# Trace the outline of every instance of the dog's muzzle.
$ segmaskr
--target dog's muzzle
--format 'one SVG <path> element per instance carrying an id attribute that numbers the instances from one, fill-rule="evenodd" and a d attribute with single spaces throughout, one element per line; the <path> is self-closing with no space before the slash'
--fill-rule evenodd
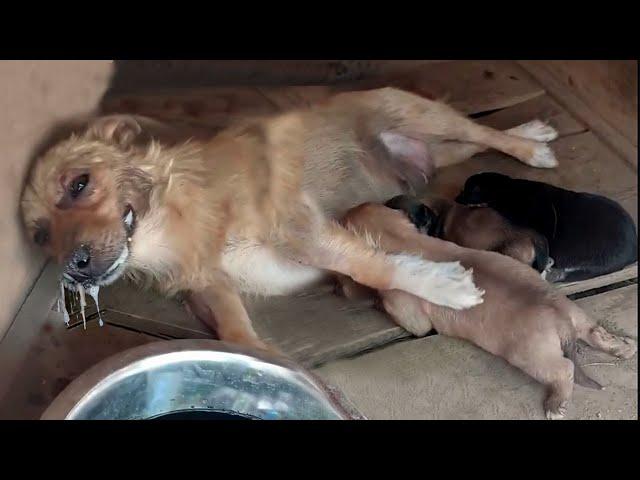
<path id="1" fill-rule="evenodd" d="M 112 256 L 106 259 L 102 258 L 93 250 L 91 245 L 83 244 L 79 245 L 72 253 L 69 260 L 66 265 L 63 274 L 63 279 L 66 285 L 73 290 L 75 284 L 81 284 L 85 287 L 89 287 L 94 285 L 101 286 L 110 284 L 118 278 L 123 273 L 130 251 L 129 247 L 131 242 L 131 237 L 135 228 L 135 212 L 132 207 L 128 204 L 123 215 L 123 223 L 127 237 L 126 241 L 116 258 Z"/>

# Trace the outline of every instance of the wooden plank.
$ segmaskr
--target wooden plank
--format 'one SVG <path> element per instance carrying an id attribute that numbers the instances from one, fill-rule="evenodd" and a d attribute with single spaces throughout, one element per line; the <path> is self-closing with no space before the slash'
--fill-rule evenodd
<path id="1" fill-rule="evenodd" d="M 261 337 L 277 346 L 305 366 L 312 366 L 336 357 L 350 355 L 371 347 L 408 335 L 404 330 L 394 324 L 383 314 L 364 305 L 334 295 L 330 285 L 296 295 L 265 298 L 246 296 L 244 301 L 255 328 Z M 167 299 L 148 291 L 141 291 L 125 281 L 118 281 L 113 285 L 100 291 L 100 302 L 106 322 L 155 335 L 176 338 L 211 338 L 211 333 L 205 325 L 187 315 L 184 309 L 177 301 Z M 89 305 L 84 313 L 93 319 L 96 311 L 94 305 Z M 80 321 L 80 317 L 75 315 L 74 322 Z"/>
<path id="2" fill-rule="evenodd" d="M 500 130 L 504 130 L 530 121 L 534 119 L 539 119 L 548 123 L 556 129 L 561 137 L 583 132 L 587 130 L 586 126 L 571 115 L 551 98 L 547 95 L 542 95 L 535 98 L 481 117 L 476 119 L 477 122 Z"/>
<path id="3" fill-rule="evenodd" d="M 133 93 L 158 89 L 250 85 L 304 85 L 333 84 L 367 78 L 398 74 L 422 65 L 445 62 L 441 60 L 209 60 L 124 60 L 115 62 L 115 72 L 110 93 Z"/>
<path id="4" fill-rule="evenodd" d="M 626 280 L 637 278 L 638 274 L 638 268 L 637 263 L 625 268 L 617 272 L 593 278 L 588 280 L 578 282 L 560 283 L 556 285 L 559 291 L 566 295 L 570 295 L 610 285 Z"/>
<path id="5" fill-rule="evenodd" d="M 637 147 L 638 123 L 638 80 L 637 61 L 633 60 L 550 60 L 535 63 L 545 69 L 563 84 L 565 88 L 589 106 L 591 110 L 623 135 L 633 146 Z"/>
<path id="6" fill-rule="evenodd" d="M 218 87 L 214 88 L 182 89 L 142 93 L 131 95 L 109 95 L 104 97 L 101 106 L 103 113 L 124 113 L 137 114 L 172 121 L 178 121 L 208 126 L 214 129 L 225 127 L 234 122 L 248 117 L 268 115 L 279 111 L 278 106 L 253 87 Z"/>
<path id="7" fill-rule="evenodd" d="M 351 89 L 393 86 L 406 89 L 431 98 L 444 98 L 454 107 L 464 113 L 470 114 L 504 108 L 523 102 L 544 94 L 544 88 L 530 77 L 515 61 L 505 61 L 465 60 L 424 65 L 408 72 L 395 76 L 376 78 L 350 84 Z"/>
<path id="8" fill-rule="evenodd" d="M 554 72 L 547 61 L 522 61 L 520 63 L 532 77 L 541 83 L 548 92 L 558 103 L 583 122 L 606 144 L 616 152 L 637 170 L 637 135 L 634 143 L 613 126 L 591 105 L 595 102 L 602 103 L 602 99 L 595 98 L 606 94 L 589 92 L 582 94 L 582 98 L 574 90 L 568 86 L 569 80 L 560 78 L 558 72 Z M 636 95 L 635 122 L 636 127 L 628 127 L 637 132 L 637 97 Z M 608 111 L 613 110 L 608 107 Z"/>
<path id="9" fill-rule="evenodd" d="M 355 90 L 393 85 L 433 98 L 448 97 L 451 104 L 465 113 L 475 113 L 507 107 L 529 100 L 543 94 L 544 90 L 536 83 L 514 62 L 451 61 L 439 63 L 429 63 L 399 76 L 375 78 L 361 82 L 353 82 L 330 86 L 255 86 L 178 88 L 121 94 L 113 93 L 104 97 L 102 108 L 105 113 L 136 113 L 162 119 L 188 121 L 221 128 L 247 116 L 259 116 L 306 106 L 325 98 L 333 92 Z"/>

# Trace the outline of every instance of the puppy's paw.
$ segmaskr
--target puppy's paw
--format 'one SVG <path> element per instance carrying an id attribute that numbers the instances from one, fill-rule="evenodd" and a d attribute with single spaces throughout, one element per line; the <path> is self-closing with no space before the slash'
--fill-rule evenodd
<path id="1" fill-rule="evenodd" d="M 627 337 L 618 337 L 619 343 L 611 352 L 614 356 L 619 358 L 626 359 L 630 359 L 636 354 L 637 350 L 637 343 L 634 339 Z"/>
<path id="2" fill-rule="evenodd" d="M 538 168 L 554 168 L 558 166 L 558 162 L 552 149 L 548 145 L 541 143 L 535 147 L 533 156 L 526 162 L 529 165 Z"/>
<path id="3" fill-rule="evenodd" d="M 537 119 L 508 130 L 509 134 L 545 143 L 552 141 L 559 137 L 556 129 L 540 120 Z"/>
<path id="4" fill-rule="evenodd" d="M 484 291 L 476 287 L 473 281 L 472 269 L 467 270 L 458 262 L 436 262 L 428 261 L 416 256 L 415 255 L 391 255 L 392 260 L 395 264 L 397 269 L 392 281 L 393 287 L 412 294 L 434 304 L 459 310 L 473 307 L 482 303 Z"/>
<path id="5" fill-rule="evenodd" d="M 567 411 L 568 401 L 558 401 L 553 398 L 549 398 L 545 403 L 545 415 L 548 420 L 556 420 L 563 419 L 565 416 Z"/>

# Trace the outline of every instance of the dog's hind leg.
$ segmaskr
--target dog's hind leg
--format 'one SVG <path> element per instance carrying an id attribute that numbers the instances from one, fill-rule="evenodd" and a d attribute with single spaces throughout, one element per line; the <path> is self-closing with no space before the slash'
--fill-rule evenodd
<path id="1" fill-rule="evenodd" d="M 521 350 L 514 350 L 507 360 L 513 365 L 519 368 L 547 387 L 547 395 L 544 401 L 545 418 L 554 420 L 563 418 L 566 414 L 568 403 L 573 393 L 574 379 L 574 364 L 570 359 L 565 358 L 557 336 L 553 336 L 555 345 L 550 345 L 548 338 L 537 341 L 528 340 L 527 345 L 523 345 Z"/>
<path id="2" fill-rule="evenodd" d="M 385 134 L 403 135 L 411 139 L 425 139 L 430 145 L 449 140 L 476 144 L 485 148 L 493 148 L 510 155 L 528 165 L 540 168 L 552 168 L 558 165 L 552 150 L 544 142 L 555 137 L 555 131 L 545 126 L 541 122 L 522 127 L 515 134 L 503 132 L 477 123 L 443 103 L 429 100 L 407 92 L 390 88 L 386 88 L 362 93 L 369 96 L 369 100 L 379 106 L 387 117 L 394 121 L 388 132 L 381 132 L 381 136 Z M 460 154 L 440 154 L 440 159 L 436 158 L 434 166 L 438 167 L 464 160 L 474 148 L 463 147 Z M 546 141 L 538 141 L 518 136 L 518 133 L 542 138 Z M 392 142 L 398 143 L 396 138 L 391 138 Z"/>
<path id="3" fill-rule="evenodd" d="M 610 354 L 619 358 L 628 359 L 634 356 L 637 351 L 637 343 L 633 338 L 615 335 L 609 332 L 603 327 L 589 321 L 585 313 L 575 305 L 572 314 L 572 319 L 577 332 L 577 337 L 592 347 Z"/>
<path id="4" fill-rule="evenodd" d="M 459 163 L 468 159 L 474 155 L 489 150 L 489 145 L 450 140 L 446 141 L 433 143 L 430 147 L 430 154 L 434 160 L 435 166 L 442 167 Z M 557 131 L 552 127 L 539 120 L 535 120 L 506 130 L 503 133 L 513 136 L 545 143 L 554 140 L 558 135 Z"/>

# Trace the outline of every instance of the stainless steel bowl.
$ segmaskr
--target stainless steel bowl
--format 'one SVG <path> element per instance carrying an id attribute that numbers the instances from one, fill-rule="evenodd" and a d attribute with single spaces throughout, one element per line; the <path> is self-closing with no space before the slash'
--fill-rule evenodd
<path id="1" fill-rule="evenodd" d="M 210 340 L 175 340 L 148 344 L 118 354 L 96 365 L 72 382 L 54 401 L 43 415 L 42 419 L 112 420 L 190 418 L 222 418 L 236 419 L 244 417 L 259 419 L 344 419 L 363 418 L 340 403 L 337 393 L 329 389 L 311 374 L 288 360 Z"/>

